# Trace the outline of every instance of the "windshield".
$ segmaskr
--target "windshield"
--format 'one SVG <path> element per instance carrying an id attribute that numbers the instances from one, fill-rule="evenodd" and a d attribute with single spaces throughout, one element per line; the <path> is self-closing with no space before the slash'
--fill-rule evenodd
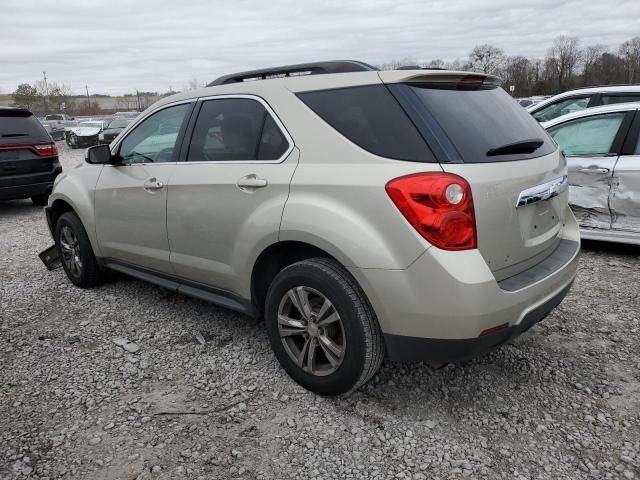
<path id="1" fill-rule="evenodd" d="M 89 121 L 85 122 L 81 122 L 78 127 L 93 128 L 102 128 L 102 126 L 103 126 L 101 122 L 92 122 Z"/>
<path id="2" fill-rule="evenodd" d="M 414 121 L 440 161 L 474 163 L 521 160 L 538 157 L 552 153 L 557 147 L 539 123 L 505 91 L 498 87 L 469 87 L 457 84 L 439 86 L 434 84 L 404 84 L 389 86 Z M 534 143 L 539 146 L 535 148 L 522 148 L 522 144 L 529 147 Z"/>

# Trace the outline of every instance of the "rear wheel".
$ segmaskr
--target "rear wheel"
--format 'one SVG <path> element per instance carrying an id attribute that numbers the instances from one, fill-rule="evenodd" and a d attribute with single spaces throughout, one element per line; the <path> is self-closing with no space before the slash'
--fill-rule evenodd
<path id="1" fill-rule="evenodd" d="M 298 262 L 282 270 L 273 281 L 268 291 L 265 312 L 266 324 L 270 343 L 281 365 L 293 379 L 305 388 L 321 395 L 337 395 L 353 391 L 368 381 L 378 370 L 382 361 L 384 350 L 382 335 L 375 315 L 359 285 L 339 263 L 330 259 L 316 258 Z"/>
<path id="2" fill-rule="evenodd" d="M 60 260 L 69 280 L 77 286 L 84 288 L 89 288 L 102 283 L 103 275 L 96 261 L 92 248 L 85 230 L 78 216 L 73 212 L 66 212 L 60 216 L 56 224 L 55 234 L 55 238 Z"/>

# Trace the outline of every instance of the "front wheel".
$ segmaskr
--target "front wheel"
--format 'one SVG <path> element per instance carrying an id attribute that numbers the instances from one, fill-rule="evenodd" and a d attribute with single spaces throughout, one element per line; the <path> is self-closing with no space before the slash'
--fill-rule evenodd
<path id="1" fill-rule="evenodd" d="M 377 319 L 363 292 L 353 277 L 335 260 L 323 258 L 316 258 L 297 262 L 284 269 L 275 277 L 268 291 L 265 309 L 266 326 L 272 348 L 281 365 L 294 380 L 306 389 L 322 395 L 337 395 L 353 391 L 368 381 L 380 367 L 384 352 L 384 344 Z"/>
<path id="2" fill-rule="evenodd" d="M 97 285 L 101 283 L 103 278 L 102 273 L 97 263 L 89 240 L 85 230 L 78 216 L 73 212 L 66 212 L 60 216 L 56 223 L 55 234 L 55 239 L 58 250 L 60 260 L 69 280 L 77 286 L 83 288 L 89 288 Z"/>

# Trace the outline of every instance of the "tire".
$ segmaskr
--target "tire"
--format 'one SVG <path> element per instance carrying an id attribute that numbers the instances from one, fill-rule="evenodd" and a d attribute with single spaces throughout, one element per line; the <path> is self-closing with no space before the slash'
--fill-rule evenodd
<path id="1" fill-rule="evenodd" d="M 32 203 L 37 206 L 46 206 L 48 202 L 49 194 L 47 193 L 45 194 L 31 196 Z"/>
<path id="2" fill-rule="evenodd" d="M 98 265 L 86 232 L 78 216 L 73 212 L 66 212 L 60 216 L 56 223 L 55 232 L 55 241 L 62 266 L 70 281 L 77 286 L 83 288 L 90 288 L 99 285 L 103 280 L 103 275 Z"/>
<path id="3" fill-rule="evenodd" d="M 266 327 L 271 346 L 278 360 L 286 372 L 298 383 L 305 388 L 320 395 L 333 396 L 352 392 L 373 377 L 380 367 L 384 354 L 383 337 L 375 314 L 364 293 L 353 277 L 335 260 L 324 258 L 313 258 L 292 264 L 276 275 L 268 290 L 265 308 Z M 306 318 L 298 306 L 305 297 L 307 301 Z M 293 359 L 304 351 L 302 366 Z M 311 351 L 315 352 L 310 363 L 307 354 Z M 330 305 L 322 312 L 326 299 Z M 279 315 L 287 320 L 279 321 Z"/>

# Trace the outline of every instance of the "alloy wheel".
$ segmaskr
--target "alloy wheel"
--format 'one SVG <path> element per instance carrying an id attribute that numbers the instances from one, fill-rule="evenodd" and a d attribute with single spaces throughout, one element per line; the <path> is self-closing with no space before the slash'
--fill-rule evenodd
<path id="1" fill-rule="evenodd" d="M 288 355 L 303 371 L 316 376 L 325 376 L 334 373 L 339 367 L 343 361 L 346 349 L 346 340 L 342 319 L 332 303 L 327 297 L 315 289 L 304 286 L 298 286 L 287 291 L 280 302 L 278 310 L 278 331 L 284 347 Z"/>
<path id="2" fill-rule="evenodd" d="M 82 262 L 80 254 L 80 246 L 77 237 L 71 228 L 65 225 L 62 229 L 61 228 L 59 241 L 62 255 L 62 259 L 68 272 L 77 277 L 81 276 L 82 270 Z"/>

